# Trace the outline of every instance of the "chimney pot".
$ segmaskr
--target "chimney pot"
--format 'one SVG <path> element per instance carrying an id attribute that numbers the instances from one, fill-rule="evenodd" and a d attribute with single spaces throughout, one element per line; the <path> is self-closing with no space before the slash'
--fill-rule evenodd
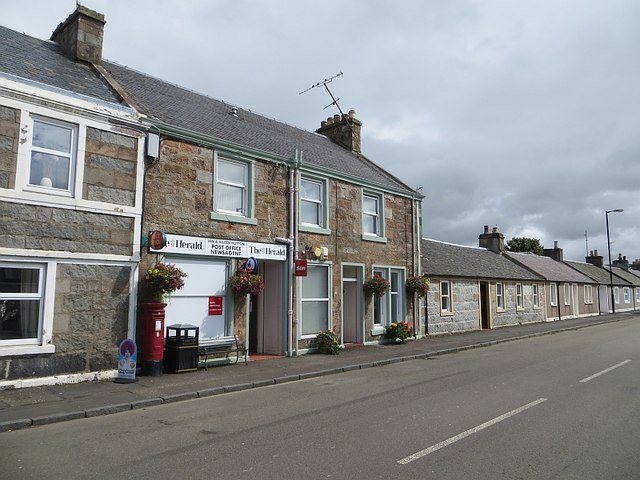
<path id="1" fill-rule="evenodd" d="M 554 241 L 554 249 L 557 249 L 558 247 L 558 241 L 556 241 L 558 240 Z"/>
<path id="2" fill-rule="evenodd" d="M 484 225 L 484 233 L 489 233 L 489 227 L 488 225 Z"/>
<path id="3" fill-rule="evenodd" d="M 354 110 L 349 110 L 348 114 L 350 119 L 355 119 L 356 117 L 356 111 Z"/>

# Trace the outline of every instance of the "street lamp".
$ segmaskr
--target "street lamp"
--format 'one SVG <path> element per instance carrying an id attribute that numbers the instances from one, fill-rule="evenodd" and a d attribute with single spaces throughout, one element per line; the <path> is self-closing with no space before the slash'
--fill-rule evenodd
<path id="1" fill-rule="evenodd" d="M 615 303 L 613 289 L 612 261 L 611 258 L 611 246 L 609 228 L 609 221 L 608 219 L 609 213 L 620 213 L 624 211 L 623 209 L 615 209 L 613 210 L 609 210 L 605 211 L 606 223 L 606 227 L 608 250 L 609 263 L 610 281 L 610 290 L 612 313 L 616 314 L 615 313 Z"/>

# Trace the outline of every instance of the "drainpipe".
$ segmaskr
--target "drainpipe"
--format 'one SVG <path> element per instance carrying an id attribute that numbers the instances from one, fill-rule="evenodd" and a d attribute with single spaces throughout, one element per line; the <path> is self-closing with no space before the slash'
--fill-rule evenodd
<path id="1" fill-rule="evenodd" d="M 295 261 L 298 257 L 299 251 L 299 217 L 298 200 L 299 190 L 298 183 L 299 168 L 302 161 L 302 152 L 296 149 L 293 167 L 290 172 L 291 192 L 290 191 L 291 205 L 291 209 L 290 226 L 293 238 L 293 257 L 291 261 L 293 262 L 292 272 L 295 276 Z M 291 326 L 292 340 L 294 347 L 295 356 L 298 356 L 298 342 L 297 340 L 299 323 L 297 318 L 299 313 L 296 309 L 296 318 L 291 317 Z M 297 279 L 293 275 L 291 287 L 293 291 L 293 282 Z M 293 334 L 293 329 L 294 325 L 296 330 L 294 338 Z M 291 306 L 293 313 L 293 300 Z"/>
<path id="2" fill-rule="evenodd" d="M 290 238 L 275 237 L 276 242 L 288 245 L 288 267 L 289 272 L 288 287 L 287 316 L 287 348 L 286 355 L 291 357 L 292 349 L 292 334 L 293 312 L 293 283 L 295 279 L 294 274 L 295 273 L 293 240 Z"/>

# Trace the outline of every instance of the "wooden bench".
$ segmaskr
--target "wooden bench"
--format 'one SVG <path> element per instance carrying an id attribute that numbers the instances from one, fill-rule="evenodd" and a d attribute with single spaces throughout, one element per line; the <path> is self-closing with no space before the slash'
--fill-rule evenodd
<path id="1" fill-rule="evenodd" d="M 207 371 L 207 360 L 210 355 L 219 355 L 224 354 L 228 358 L 229 353 L 236 353 L 236 359 L 235 363 L 237 363 L 242 354 L 244 357 L 245 365 L 247 365 L 247 350 L 244 346 L 240 344 L 236 335 L 220 337 L 207 340 L 200 340 L 198 347 L 198 352 L 200 357 L 204 357 L 204 367 Z"/>

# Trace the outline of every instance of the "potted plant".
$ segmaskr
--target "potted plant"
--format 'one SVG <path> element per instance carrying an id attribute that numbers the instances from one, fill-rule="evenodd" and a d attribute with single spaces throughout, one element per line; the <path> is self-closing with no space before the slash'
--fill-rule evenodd
<path id="1" fill-rule="evenodd" d="M 184 286 L 184 279 L 188 275 L 173 264 L 157 263 L 147 271 L 144 277 L 149 295 L 152 301 L 163 302 L 164 298 Z"/>
<path id="2" fill-rule="evenodd" d="M 414 275 L 407 278 L 406 285 L 407 292 L 412 295 L 415 294 L 420 298 L 424 297 L 427 293 L 429 289 L 430 284 L 430 280 L 425 276 Z"/>
<path id="3" fill-rule="evenodd" d="M 315 343 L 316 348 L 319 353 L 336 355 L 339 353 L 340 347 L 338 339 L 336 334 L 331 330 L 323 330 L 316 336 Z"/>
<path id="4" fill-rule="evenodd" d="M 238 295 L 247 295 L 245 294 L 258 295 L 264 290 L 264 283 L 260 275 L 252 273 L 245 269 L 239 269 L 229 280 L 230 285 L 234 293 Z"/>
<path id="5" fill-rule="evenodd" d="M 390 288 L 390 282 L 384 278 L 379 274 L 375 274 L 373 277 L 364 282 L 363 286 L 364 290 L 367 295 L 375 295 L 376 297 L 380 297 L 384 295 Z"/>
<path id="6" fill-rule="evenodd" d="M 411 326 L 408 322 L 403 321 L 395 323 L 391 323 L 386 329 L 385 338 L 389 339 L 394 341 L 398 339 L 403 343 L 412 336 L 411 330 Z"/>

